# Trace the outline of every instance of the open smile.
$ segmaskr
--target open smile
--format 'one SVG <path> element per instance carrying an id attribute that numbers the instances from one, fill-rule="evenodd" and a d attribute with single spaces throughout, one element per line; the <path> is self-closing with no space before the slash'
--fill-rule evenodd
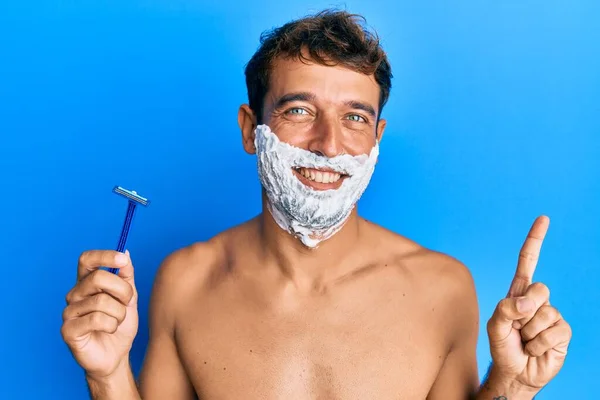
<path id="1" fill-rule="evenodd" d="M 335 171 L 327 169 L 316 169 L 299 167 L 301 168 L 294 168 L 293 170 L 295 174 L 302 183 L 317 190 L 321 190 L 336 189 L 340 187 L 344 179 L 348 177 L 348 175 Z"/>

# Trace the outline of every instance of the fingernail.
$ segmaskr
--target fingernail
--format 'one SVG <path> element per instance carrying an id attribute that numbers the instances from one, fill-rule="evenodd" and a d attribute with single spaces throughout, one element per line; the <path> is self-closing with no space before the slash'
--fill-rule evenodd
<path id="1" fill-rule="evenodd" d="M 520 312 L 527 312 L 533 309 L 533 302 L 529 299 L 527 297 L 523 297 L 518 299 L 517 300 L 517 310 Z"/>
<path id="2" fill-rule="evenodd" d="M 122 253 L 120 253 L 116 255 L 115 259 L 115 263 L 120 266 L 126 266 L 128 262 L 128 256 Z"/>

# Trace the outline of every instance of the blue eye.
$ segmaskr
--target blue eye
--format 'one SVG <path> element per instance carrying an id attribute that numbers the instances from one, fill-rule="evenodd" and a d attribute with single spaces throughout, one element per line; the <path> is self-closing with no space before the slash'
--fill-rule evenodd
<path id="1" fill-rule="evenodd" d="M 366 120 L 362 116 L 355 114 L 353 114 L 348 117 L 353 121 L 358 122 L 365 122 Z M 355 117 L 354 119 L 351 117 Z"/>
<path id="2" fill-rule="evenodd" d="M 306 112 L 307 111 L 301 108 L 293 108 L 287 111 L 287 112 L 291 114 L 297 114 L 299 115 L 300 113 L 294 111 Z"/>

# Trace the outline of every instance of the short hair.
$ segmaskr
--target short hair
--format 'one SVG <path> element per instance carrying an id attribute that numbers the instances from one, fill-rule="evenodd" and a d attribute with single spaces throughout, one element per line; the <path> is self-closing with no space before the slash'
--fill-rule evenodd
<path id="1" fill-rule="evenodd" d="M 291 21 L 282 26 L 262 33 L 260 37 L 260 46 L 245 67 L 245 74 L 249 105 L 256 115 L 258 123 L 261 124 L 265 96 L 269 89 L 270 77 L 273 63 L 277 58 L 310 61 L 329 66 L 338 65 L 369 75 L 373 74 L 380 88 L 378 120 L 389 97 L 392 77 L 391 67 L 376 32 L 369 31 L 365 26 L 366 20 L 363 16 L 342 11 L 327 9 L 315 14 Z M 303 55 L 303 50 L 307 50 L 308 56 Z"/>

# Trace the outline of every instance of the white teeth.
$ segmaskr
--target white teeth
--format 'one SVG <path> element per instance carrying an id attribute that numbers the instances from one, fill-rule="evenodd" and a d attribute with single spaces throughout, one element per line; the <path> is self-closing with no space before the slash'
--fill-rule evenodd
<path id="1" fill-rule="evenodd" d="M 309 169 L 303 168 L 299 169 L 300 174 L 310 180 L 321 183 L 332 183 L 336 182 L 340 179 L 341 175 L 338 173 L 330 172 L 326 172 Z"/>

